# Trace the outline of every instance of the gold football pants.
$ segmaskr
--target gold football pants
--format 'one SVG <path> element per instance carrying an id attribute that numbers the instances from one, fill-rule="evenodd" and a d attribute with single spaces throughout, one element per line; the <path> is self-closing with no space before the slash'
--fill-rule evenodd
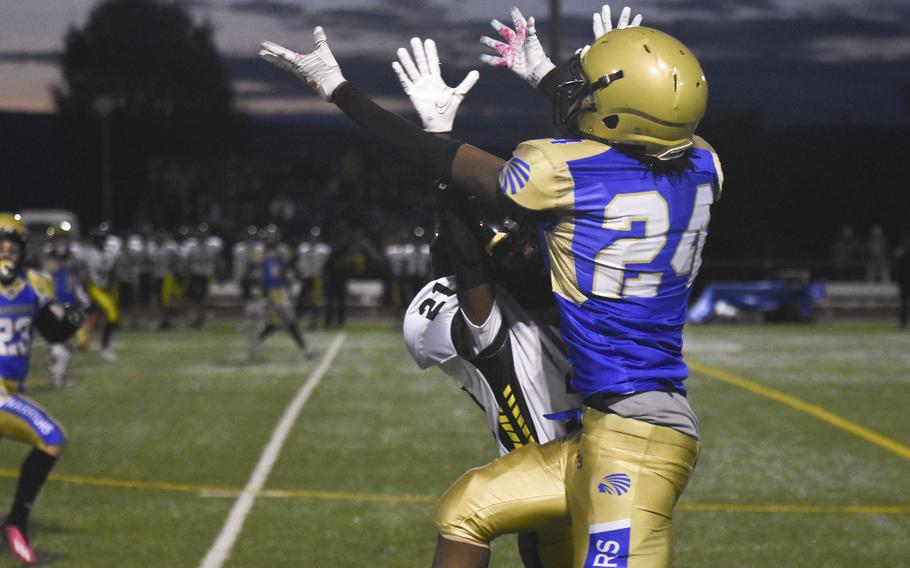
<path id="1" fill-rule="evenodd" d="M 60 423 L 35 402 L 29 398 L 19 395 L 15 397 L 20 403 L 15 411 L 0 410 L 0 439 L 4 438 L 24 442 L 54 456 L 60 455 L 65 439 L 65 433 Z M 11 396 L 0 393 L 0 404 L 5 404 Z"/>
<path id="2" fill-rule="evenodd" d="M 119 310 L 116 301 L 112 298 L 111 293 L 97 286 L 96 284 L 89 282 L 85 289 L 91 299 L 105 315 L 106 321 L 110 324 L 116 324 L 119 320 Z"/>
<path id="3" fill-rule="evenodd" d="M 436 512 L 437 527 L 444 537 L 484 545 L 500 534 L 532 531 L 571 524 L 573 533 L 574 567 L 664 567 L 670 564 L 672 511 L 693 470 L 699 449 L 698 441 L 672 429 L 585 408 L 581 430 L 543 445 L 524 446 L 484 466 L 470 470 L 455 482 L 439 502 Z"/>

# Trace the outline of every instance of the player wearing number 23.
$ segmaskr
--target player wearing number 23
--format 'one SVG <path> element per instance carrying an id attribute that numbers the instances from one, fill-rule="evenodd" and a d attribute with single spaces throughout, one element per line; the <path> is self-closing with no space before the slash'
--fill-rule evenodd
<path id="1" fill-rule="evenodd" d="M 33 564 L 38 560 L 28 540 L 28 521 L 32 506 L 49 473 L 64 449 L 66 438 L 61 425 L 39 405 L 23 395 L 29 364 L 32 332 L 38 330 L 50 344 L 66 341 L 81 325 L 84 315 L 79 307 L 54 302 L 54 284 L 48 275 L 24 268 L 27 233 L 20 219 L 9 213 L 0 213 L 0 438 L 19 440 L 34 447 L 22 464 L 15 494 L 9 514 L 2 525 L 2 534 L 11 553 L 25 564 Z"/>

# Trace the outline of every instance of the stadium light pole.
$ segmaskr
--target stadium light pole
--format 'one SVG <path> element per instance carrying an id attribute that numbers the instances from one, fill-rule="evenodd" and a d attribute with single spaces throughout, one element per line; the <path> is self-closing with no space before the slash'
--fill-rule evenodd
<path id="1" fill-rule="evenodd" d="M 550 52 L 554 61 L 560 61 L 560 0 L 549 0 L 550 18 Z"/>
<path id="2" fill-rule="evenodd" d="M 103 96 L 95 100 L 94 109 L 100 115 L 102 124 L 102 199 L 104 219 L 113 225 L 112 197 L 111 130 L 111 116 L 117 105 L 115 99 L 111 97 Z"/>

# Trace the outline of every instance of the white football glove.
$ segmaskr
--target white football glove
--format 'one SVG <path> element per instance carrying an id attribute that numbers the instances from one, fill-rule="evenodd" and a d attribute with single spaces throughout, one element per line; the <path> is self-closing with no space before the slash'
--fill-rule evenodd
<path id="1" fill-rule="evenodd" d="M 493 48 L 499 55 L 481 54 L 480 59 L 489 65 L 507 67 L 534 87 L 538 85 L 541 79 L 555 67 L 553 63 L 545 53 L 536 33 L 535 21 L 532 16 L 527 21 L 516 6 L 510 11 L 515 29 L 511 29 L 495 19 L 491 21 L 491 25 L 508 44 L 483 35 L 480 41 L 483 45 Z"/>
<path id="2" fill-rule="evenodd" d="M 410 42 L 414 57 L 404 48 L 398 48 L 397 53 L 399 60 L 391 63 L 403 88 L 420 116 L 425 131 L 434 133 L 451 132 L 457 110 L 464 97 L 477 81 L 480 74 L 475 70 L 470 71 L 463 81 L 456 88 L 448 87 L 441 76 L 440 63 L 435 42 L 430 38 L 423 42 L 415 37 Z"/>
<path id="3" fill-rule="evenodd" d="M 605 4 L 602 8 L 601 13 L 593 13 L 593 29 L 595 40 L 615 29 L 612 26 L 611 11 L 609 5 Z M 617 22 L 616 29 L 623 29 L 629 27 L 638 27 L 642 20 L 642 15 L 638 14 L 630 21 L 631 7 L 624 7 Z M 576 54 L 583 58 L 590 48 L 590 44 L 586 46 L 576 51 Z"/>
<path id="4" fill-rule="evenodd" d="M 596 13 L 593 16 L 593 28 L 595 40 L 614 30 L 612 23 L 610 5 L 604 4 L 600 14 Z M 622 10 L 615 29 L 623 29 L 629 27 L 638 27 L 642 20 L 642 14 L 637 14 L 630 22 L 631 8 L 627 6 Z"/>
<path id="5" fill-rule="evenodd" d="M 331 96 L 335 89 L 346 81 L 342 74 L 339 66 L 328 46 L 325 33 L 322 27 L 318 26 L 313 31 L 314 43 L 314 49 L 311 53 L 303 54 L 297 53 L 272 42 L 266 41 L 262 42 L 259 54 L 264 60 L 280 68 L 291 72 L 307 83 L 327 101 L 331 101 Z"/>

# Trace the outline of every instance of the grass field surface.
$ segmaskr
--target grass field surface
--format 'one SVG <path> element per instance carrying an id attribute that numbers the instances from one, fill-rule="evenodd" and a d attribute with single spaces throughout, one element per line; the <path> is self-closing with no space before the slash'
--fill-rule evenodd
<path id="1" fill-rule="evenodd" d="M 429 566 L 434 545 L 433 502 L 466 468 L 487 462 L 496 450 L 479 409 L 438 370 L 420 372 L 407 355 L 396 323 L 355 324 L 343 332 L 321 331 L 309 336 L 323 356 L 304 362 L 285 335 L 270 338 L 255 361 L 247 360 L 245 336 L 232 324 L 218 322 L 204 331 L 124 332 L 117 337 L 120 361 L 107 364 L 93 351 L 74 356 L 72 389 L 57 392 L 48 386 L 42 347 L 33 354 L 30 395 L 65 425 L 71 442 L 35 506 L 30 532 L 42 564 L 58 567 L 197 567 L 206 559 L 259 465 L 262 489 L 245 497 L 250 503 L 224 554 L 227 567 Z M 723 325 L 688 328 L 686 335 L 690 398 L 701 419 L 704 448 L 697 468 L 675 515 L 674 566 L 910 566 L 910 338 L 881 323 L 808 325 Z M 8 507 L 26 446 L 5 440 L 0 443 L 0 507 Z M 520 567 L 512 536 L 494 543 L 492 566 Z M 311 386 L 280 444 L 276 444 L 276 427 L 309 380 Z M 10 555 L 2 553 L 0 567 L 16 565 Z"/>

